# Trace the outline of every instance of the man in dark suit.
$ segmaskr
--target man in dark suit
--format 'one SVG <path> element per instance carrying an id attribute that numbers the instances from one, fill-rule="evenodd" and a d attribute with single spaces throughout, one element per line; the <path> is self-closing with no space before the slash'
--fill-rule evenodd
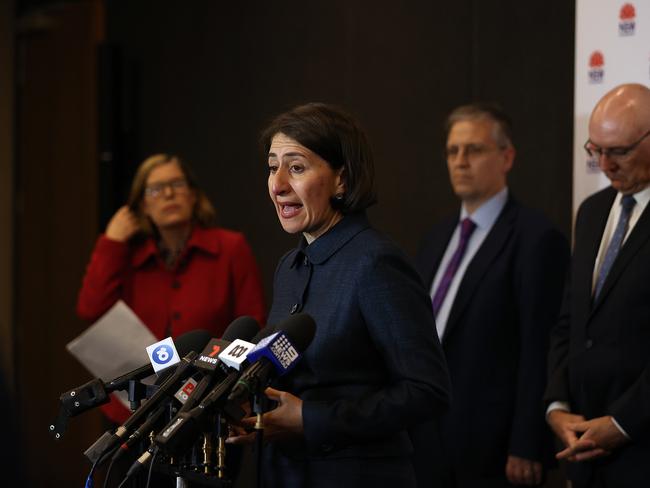
<path id="1" fill-rule="evenodd" d="M 552 456 L 550 433 L 544 424 L 543 393 L 546 382 L 546 359 L 549 331 L 557 318 L 569 254 L 568 242 L 540 213 L 524 207 L 509 195 L 505 180 L 515 158 L 509 119 L 498 107 L 488 104 L 475 104 L 457 108 L 448 117 L 446 152 L 451 184 L 462 205 L 459 212 L 436 225 L 424 240 L 417 262 L 418 268 L 431 294 L 438 332 L 447 360 L 452 382 L 452 406 L 439 425 L 422 426 L 411 433 L 416 448 L 414 460 L 420 487 L 505 487 L 515 485 L 536 485 L 542 483 L 544 461 Z M 434 452 L 438 436 L 442 442 L 442 453 Z"/>
<path id="2" fill-rule="evenodd" d="M 650 215 L 647 204 L 650 198 L 650 90 L 641 84 L 620 85 L 606 94 L 595 107 L 589 122 L 589 139 L 585 145 L 586 152 L 597 160 L 602 170 L 611 182 L 611 186 L 587 198 L 581 205 L 576 218 L 574 248 L 569 280 L 559 321 L 553 330 L 549 360 L 549 381 L 545 397 L 549 405 L 547 417 L 549 424 L 566 447 L 557 457 L 569 460 L 569 473 L 575 487 L 650 487 L 650 314 Z"/>

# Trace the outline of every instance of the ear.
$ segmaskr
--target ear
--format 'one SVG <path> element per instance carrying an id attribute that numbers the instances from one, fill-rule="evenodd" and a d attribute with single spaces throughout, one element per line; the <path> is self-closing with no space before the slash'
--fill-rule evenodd
<path id="1" fill-rule="evenodd" d="M 347 189 L 345 167 L 340 167 L 337 171 L 335 191 L 335 194 L 345 194 Z"/>
<path id="2" fill-rule="evenodd" d="M 514 147 L 510 146 L 510 147 L 506 148 L 503 153 L 504 161 L 503 169 L 505 175 L 512 169 L 516 155 L 516 151 Z"/>

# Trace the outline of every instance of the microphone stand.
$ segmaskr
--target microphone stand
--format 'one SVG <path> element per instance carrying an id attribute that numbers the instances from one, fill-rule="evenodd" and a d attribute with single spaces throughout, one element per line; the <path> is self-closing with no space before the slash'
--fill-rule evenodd
<path id="1" fill-rule="evenodd" d="M 252 404 L 252 410 L 256 415 L 256 422 L 254 427 L 255 433 L 255 445 L 254 443 L 256 466 L 257 488 L 263 488 L 262 475 L 262 463 L 263 459 L 262 455 L 263 447 L 263 438 L 264 426 L 263 422 L 264 404 L 264 394 L 257 389 L 256 393 L 253 395 Z"/>

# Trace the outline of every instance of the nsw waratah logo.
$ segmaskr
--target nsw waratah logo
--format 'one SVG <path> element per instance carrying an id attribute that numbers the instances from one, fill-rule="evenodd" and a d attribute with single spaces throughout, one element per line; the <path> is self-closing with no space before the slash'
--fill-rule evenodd
<path id="1" fill-rule="evenodd" d="M 619 36 L 630 36 L 634 35 L 635 31 L 635 23 L 636 13 L 634 5 L 630 3 L 626 3 L 620 8 L 619 19 Z"/>
<path id="2" fill-rule="evenodd" d="M 590 55 L 589 62 L 589 79 L 590 83 L 602 83 L 604 78 L 604 67 L 605 63 L 603 54 L 599 51 L 595 51 Z"/>

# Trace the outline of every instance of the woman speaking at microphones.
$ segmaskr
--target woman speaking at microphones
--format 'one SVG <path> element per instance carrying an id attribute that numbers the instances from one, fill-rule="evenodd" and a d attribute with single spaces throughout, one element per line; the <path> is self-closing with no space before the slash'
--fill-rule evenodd
<path id="1" fill-rule="evenodd" d="M 307 312 L 316 322 L 316 334 L 297 366 L 265 391 L 278 407 L 264 415 L 264 449 L 261 475 L 264 488 L 321 487 L 415 487 L 415 478 L 409 458 L 412 450 L 407 428 L 438 415 L 449 402 L 449 380 L 445 362 L 436 333 L 430 300 L 417 275 L 397 246 L 371 226 L 364 211 L 375 202 L 373 158 L 365 134 L 354 119 L 343 111 L 327 104 L 311 103 L 297 107 L 276 117 L 261 135 L 268 168 L 268 191 L 283 230 L 300 236 L 299 245 L 281 258 L 274 277 L 274 295 L 268 323 L 277 325 L 294 313 Z M 230 437 L 230 443 L 250 442 L 251 434 Z"/>

